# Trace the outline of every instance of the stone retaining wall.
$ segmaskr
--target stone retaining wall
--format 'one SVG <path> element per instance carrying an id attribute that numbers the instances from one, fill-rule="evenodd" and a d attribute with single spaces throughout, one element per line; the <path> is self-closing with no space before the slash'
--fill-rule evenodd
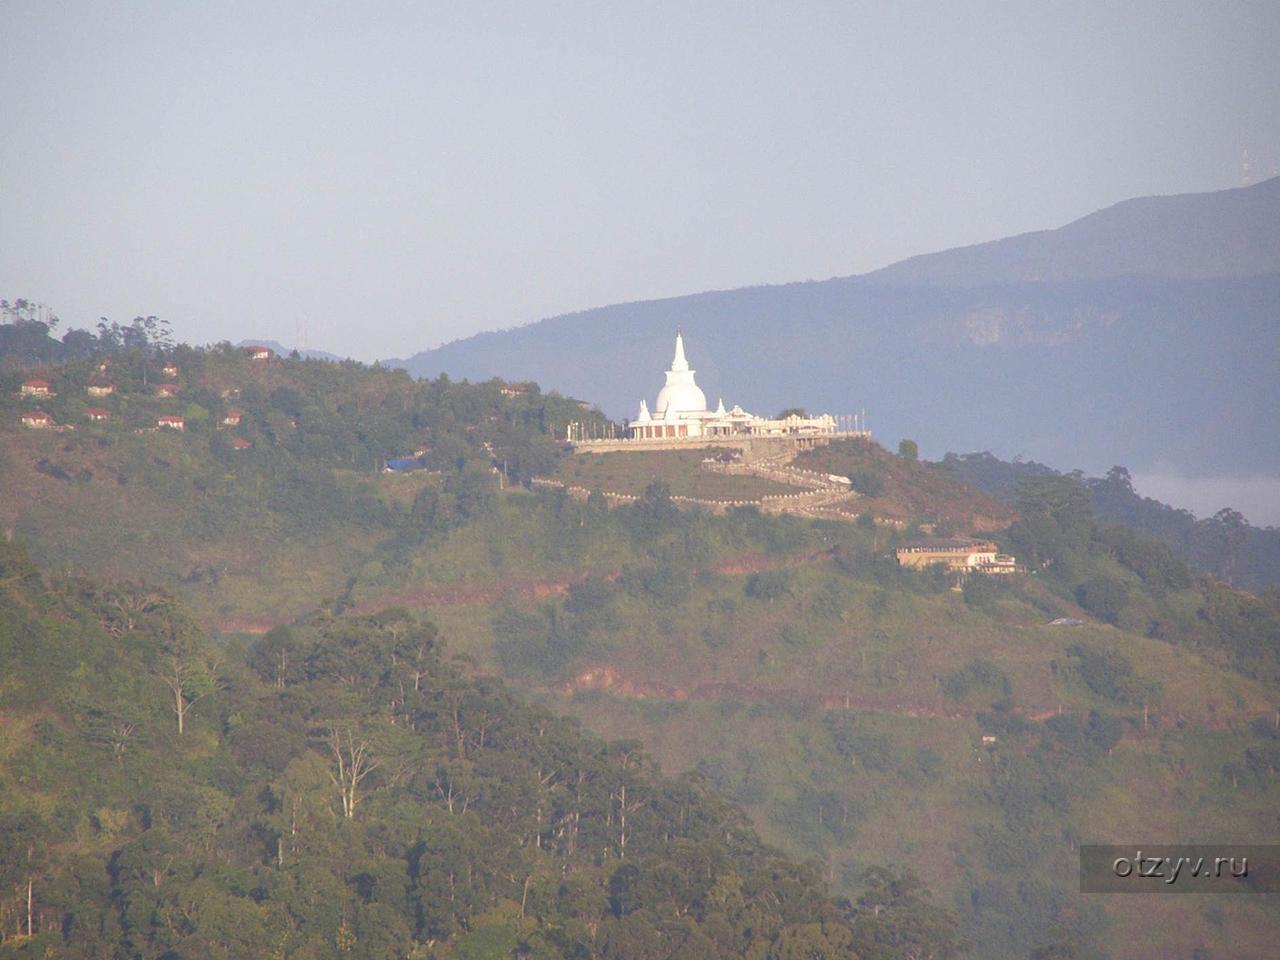
<path id="1" fill-rule="evenodd" d="M 756 499 L 713 499 L 674 495 L 669 498 L 679 505 L 700 507 L 721 515 L 734 507 L 755 507 L 766 513 L 791 513 L 816 518 L 855 520 L 860 516 L 836 510 L 834 505 L 860 497 L 849 485 L 831 479 L 830 475 L 790 465 L 790 461 L 804 444 L 800 441 L 832 438 L 748 438 L 699 438 L 695 440 L 614 440 L 584 441 L 575 447 L 575 452 L 600 452 L 684 449 L 702 447 L 728 447 L 743 450 L 744 462 L 730 463 L 708 462 L 702 464 L 702 469 L 727 475 L 756 476 L 804 489 L 796 493 L 764 495 Z M 534 478 L 535 486 L 562 488 L 575 498 L 585 500 L 590 494 L 589 489 L 546 478 Z M 601 491 L 610 502 L 632 503 L 638 500 L 637 496 Z M 899 521 L 886 521 L 892 525 L 904 525 Z"/>
<path id="2" fill-rule="evenodd" d="M 704 448 L 736 449 L 741 451 L 745 460 L 753 461 L 781 454 L 785 456 L 802 449 L 824 446 L 837 439 L 858 438 L 868 440 L 872 437 L 869 431 L 861 431 L 812 436 L 744 436 L 641 439 L 573 440 L 570 445 L 574 454 L 590 454 L 621 452 L 693 450 Z"/>

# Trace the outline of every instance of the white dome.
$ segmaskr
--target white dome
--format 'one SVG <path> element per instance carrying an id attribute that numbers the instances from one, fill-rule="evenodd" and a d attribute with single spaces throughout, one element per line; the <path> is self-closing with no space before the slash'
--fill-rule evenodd
<path id="1" fill-rule="evenodd" d="M 654 412 L 655 417 L 670 419 L 673 414 L 706 412 L 706 396 L 696 384 L 694 377 L 695 371 L 690 368 L 685 357 L 682 336 L 677 333 L 675 353 L 671 369 L 666 372 L 666 383 L 657 396 Z"/>
<path id="2" fill-rule="evenodd" d="M 691 379 L 687 382 L 671 382 L 670 375 L 667 384 L 659 392 L 655 408 L 659 417 L 664 417 L 671 413 L 699 413 L 707 411 L 705 394 Z"/>

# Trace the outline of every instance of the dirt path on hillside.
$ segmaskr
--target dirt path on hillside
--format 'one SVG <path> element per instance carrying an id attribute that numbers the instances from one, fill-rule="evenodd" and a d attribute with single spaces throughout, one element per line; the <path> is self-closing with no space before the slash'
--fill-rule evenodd
<path id="1" fill-rule="evenodd" d="M 549 688 L 563 695 L 594 689 L 622 699 L 709 703 L 732 702 L 817 710 L 870 712 L 910 718 L 973 720 L 980 711 L 949 706 L 942 697 L 916 701 L 892 695 L 872 696 L 844 691 L 767 687 L 732 681 L 709 681 L 680 685 L 629 675 L 614 667 L 603 665 L 583 671 L 567 682 Z M 565 594 L 571 585 L 587 578 L 580 576 L 573 578 L 493 581 L 447 588 L 428 588 L 398 594 L 348 609 L 348 615 L 366 615 L 397 606 L 432 607 L 492 602 L 505 597 L 534 600 Z M 1151 732 L 1187 725 L 1222 730 L 1243 722 L 1277 720 L 1273 712 L 1241 712 L 1237 714 L 1216 710 L 1210 715 L 1197 717 L 1173 712 L 1159 714 L 1151 718 Z M 780 557 L 752 554 L 715 566 L 716 573 L 739 575 L 804 564 L 823 558 L 826 551 Z M 221 620 L 216 628 L 224 632 L 262 634 L 285 621 L 246 617 Z M 1012 713 L 1031 724 L 1042 724 L 1060 712 L 1038 706 L 1013 706 Z M 1140 729 L 1125 729 L 1122 741 L 1142 741 L 1145 732 Z M 613 571 L 605 579 L 616 580 L 619 574 Z"/>
<path id="2" fill-rule="evenodd" d="M 585 577 L 541 580 L 527 579 L 512 579 L 445 586 L 427 586 L 393 593 L 349 607 L 343 612 L 348 616 L 362 616 L 374 614 L 396 607 L 420 609 L 495 602 L 504 598 L 518 599 L 527 601 L 544 599 L 565 594 L 573 583 L 587 579 Z M 277 626 L 287 624 L 288 620 L 240 617 L 217 620 L 213 626 L 216 631 L 230 633 L 262 634 Z M 605 579 L 616 579 L 617 573 L 612 573 Z"/>
<path id="3" fill-rule="evenodd" d="M 614 569 L 601 574 L 581 573 L 557 578 L 529 579 L 512 578 L 452 586 L 427 586 L 396 592 L 351 607 L 346 613 L 353 616 L 367 615 L 394 607 L 405 607 L 413 609 L 495 602 L 504 598 L 529 601 L 564 595 L 574 585 L 595 577 L 612 583 L 621 576 L 621 571 Z M 831 556 L 829 549 L 796 554 L 777 556 L 757 553 L 747 554 L 714 566 L 713 572 L 725 575 L 747 575 L 770 570 L 807 564 Z M 695 569 L 692 573 L 695 577 L 700 571 Z"/>
<path id="4" fill-rule="evenodd" d="M 630 677 L 611 667 L 603 666 L 583 672 L 553 689 L 568 694 L 585 690 L 601 690 L 626 699 L 647 699 L 686 702 L 690 701 L 711 702 L 731 701 L 752 704 L 807 707 L 830 710 L 843 709 L 889 713 L 902 716 L 964 719 L 974 716 L 971 712 L 944 709 L 940 703 L 917 703 L 890 696 L 882 697 L 867 697 L 844 692 L 818 692 L 784 688 L 769 688 L 729 681 L 710 681 L 684 687 Z"/>
<path id="5" fill-rule="evenodd" d="M 509 578 L 451 585 L 426 585 L 402 590 L 354 605 L 344 612 L 349 616 L 371 615 L 391 608 L 428 609 L 438 607 L 491 603 L 504 599 L 529 602 L 565 595 L 573 584 L 592 578 L 592 574 L 581 573 L 557 578 Z M 745 554 L 712 567 L 715 573 L 726 575 L 745 575 L 807 564 L 830 557 L 830 549 L 778 556 L 759 553 Z M 263 634 L 276 626 L 286 624 L 287 620 L 245 617 L 232 617 L 214 621 L 213 630 L 225 633 Z M 616 581 L 622 574 L 616 569 L 597 576 L 609 582 Z M 695 576 L 701 571 L 695 570 L 691 573 Z"/>
<path id="6" fill-rule="evenodd" d="M 565 594 L 573 584 L 587 580 L 586 575 L 553 579 L 529 579 L 513 578 L 447 586 L 427 586 L 397 592 L 352 606 L 345 613 L 351 616 L 364 616 L 395 607 L 415 609 L 485 603 L 491 603 L 504 598 L 530 600 L 536 600 Z M 604 579 L 613 580 L 619 574 L 610 572 Z"/>
<path id="7" fill-rule="evenodd" d="M 600 666 L 580 673 L 571 680 L 552 688 L 558 693 L 571 694 L 581 691 L 598 690 L 623 699 L 644 699 L 675 702 L 735 702 L 831 711 L 840 710 L 882 713 L 901 717 L 970 720 L 983 710 L 949 708 L 941 698 L 915 701 L 889 695 L 876 697 L 848 692 L 820 691 L 757 686 L 729 681 L 696 683 L 685 687 L 629 676 L 610 666 Z M 1273 713 L 1242 711 L 1231 716 L 1216 710 L 1211 716 L 1195 717 L 1173 712 L 1152 717 L 1149 729 L 1153 731 L 1191 725 L 1213 729 L 1225 729 L 1235 724 L 1257 720 L 1273 721 Z M 1059 714 L 1059 710 L 1014 706 L 1011 713 L 1032 724 L 1040 724 Z M 1126 729 L 1120 738 L 1126 741 L 1144 739 L 1142 729 Z"/>

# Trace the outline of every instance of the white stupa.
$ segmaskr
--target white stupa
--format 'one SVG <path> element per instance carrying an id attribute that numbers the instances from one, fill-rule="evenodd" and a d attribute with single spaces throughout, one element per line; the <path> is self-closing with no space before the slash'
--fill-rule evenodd
<path id="1" fill-rule="evenodd" d="M 695 381 L 695 371 L 689 367 L 685 354 L 682 334 L 678 332 L 676 337 L 675 352 L 671 368 L 665 374 L 666 382 L 658 394 L 654 410 L 658 418 L 666 420 L 689 414 L 704 414 L 706 410 L 706 397 Z"/>

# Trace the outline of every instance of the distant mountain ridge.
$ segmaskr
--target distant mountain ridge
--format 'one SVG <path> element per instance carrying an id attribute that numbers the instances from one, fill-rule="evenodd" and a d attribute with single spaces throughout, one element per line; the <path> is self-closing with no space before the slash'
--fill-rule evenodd
<path id="1" fill-rule="evenodd" d="M 913 257 L 869 274 L 869 278 L 897 283 L 951 286 L 1040 282 L 1053 283 L 1132 276 L 1190 279 L 1255 276 L 1280 271 L 1280 180 L 1279 176 L 1251 186 L 1215 192 L 1140 198 L 1124 201 L 1053 230 L 1038 231 L 981 244 Z"/>
<path id="2" fill-rule="evenodd" d="M 1244 189 L 1127 201 L 1055 230 L 914 258 L 865 276 L 724 291 L 601 307 L 460 340 L 403 360 L 384 361 L 420 376 L 526 379 L 596 402 L 614 418 L 634 416 L 640 397 L 654 398 L 669 357 L 671 335 L 680 326 L 705 393 L 765 414 L 796 404 L 838 413 L 867 409 L 871 428 L 888 441 L 912 436 L 933 456 L 949 449 L 985 449 L 1098 471 L 1122 461 L 1138 471 L 1155 465 L 1197 476 L 1280 471 L 1280 358 L 1280 177 Z"/>

